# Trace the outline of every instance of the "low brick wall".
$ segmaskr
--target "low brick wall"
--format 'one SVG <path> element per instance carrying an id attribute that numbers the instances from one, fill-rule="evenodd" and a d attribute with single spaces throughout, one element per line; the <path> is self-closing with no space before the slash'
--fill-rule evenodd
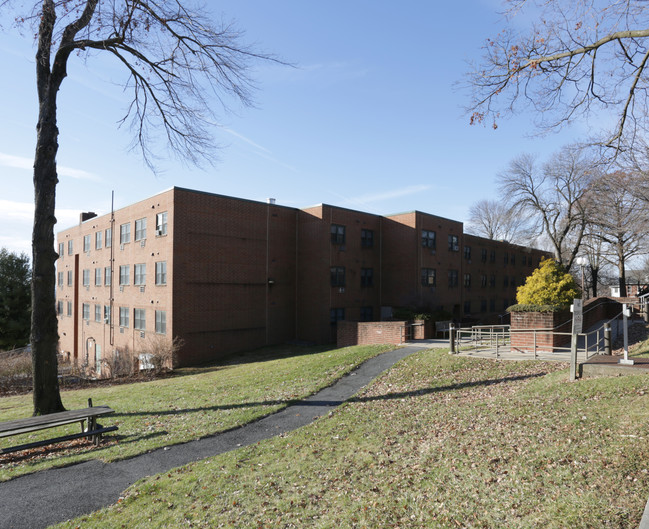
<path id="1" fill-rule="evenodd" d="M 339 321 L 337 324 L 337 347 L 344 347 L 359 345 L 382 344 L 399 344 L 405 342 L 405 329 L 407 322 L 403 321 L 375 322 L 361 322 Z"/>
<path id="2" fill-rule="evenodd" d="M 568 312 L 512 312 L 510 325 L 511 333 L 511 346 L 513 350 L 532 352 L 536 346 L 537 350 L 550 351 L 556 347 L 563 347 L 570 344 L 570 336 L 555 333 L 571 333 L 572 314 Z M 534 329 L 542 329 L 541 331 L 530 332 Z"/>

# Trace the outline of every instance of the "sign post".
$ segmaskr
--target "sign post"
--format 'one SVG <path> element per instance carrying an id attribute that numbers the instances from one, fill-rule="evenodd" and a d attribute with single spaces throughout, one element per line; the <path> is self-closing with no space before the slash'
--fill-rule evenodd
<path id="1" fill-rule="evenodd" d="M 577 378 L 577 355 L 578 335 L 583 331 L 583 300 L 574 298 L 571 310 L 573 314 L 572 323 L 571 349 L 570 362 L 570 381 L 575 381 Z"/>
<path id="2" fill-rule="evenodd" d="M 628 358 L 628 330 L 627 319 L 630 315 L 631 310 L 629 306 L 625 303 L 622 310 L 623 316 L 623 326 L 624 348 L 624 358 L 618 360 L 618 363 L 624 365 L 634 365 L 634 360 Z"/>

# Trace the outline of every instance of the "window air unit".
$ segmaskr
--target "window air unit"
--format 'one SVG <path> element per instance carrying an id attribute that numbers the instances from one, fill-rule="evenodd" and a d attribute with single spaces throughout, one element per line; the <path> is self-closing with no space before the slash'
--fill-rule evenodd
<path id="1" fill-rule="evenodd" d="M 141 247 L 145 247 L 146 241 L 146 239 L 142 239 L 140 243 Z"/>
<path id="2" fill-rule="evenodd" d="M 339 293 L 344 293 L 345 291 L 345 287 L 340 287 L 339 289 Z"/>
<path id="3" fill-rule="evenodd" d="M 162 236 L 163 234 L 163 232 L 162 228 L 158 228 L 157 230 L 156 228 L 156 235 L 158 236 Z"/>
<path id="4" fill-rule="evenodd" d="M 124 332 L 124 328 L 122 327 L 120 327 L 120 333 L 123 334 Z"/>
<path id="5" fill-rule="evenodd" d="M 140 286 L 139 290 L 140 290 L 141 293 L 145 292 L 145 286 Z"/>
<path id="6" fill-rule="evenodd" d="M 119 289 L 121 293 L 122 292 L 124 291 L 124 287 L 122 284 Z"/>
<path id="7" fill-rule="evenodd" d="M 140 338 L 145 338 L 145 333 L 146 332 L 142 331 L 140 333 Z"/>
<path id="8" fill-rule="evenodd" d="M 124 249 L 124 244 L 120 244 L 120 250 L 123 251 Z"/>

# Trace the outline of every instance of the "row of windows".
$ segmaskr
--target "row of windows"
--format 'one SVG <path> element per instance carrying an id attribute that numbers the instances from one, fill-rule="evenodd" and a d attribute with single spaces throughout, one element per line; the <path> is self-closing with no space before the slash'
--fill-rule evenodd
<path id="1" fill-rule="evenodd" d="M 108 248 L 112 247 L 112 227 L 105 230 L 101 230 L 94 233 L 94 246 L 95 250 L 99 250 L 103 247 Z M 166 235 L 168 226 L 168 212 L 156 213 L 156 221 L 155 232 L 156 236 Z M 143 217 L 134 221 L 135 237 L 134 241 L 140 241 L 146 239 L 147 235 L 147 218 Z M 120 224 L 120 244 L 130 243 L 131 239 L 131 222 Z M 83 253 L 91 252 L 91 235 L 89 234 L 83 236 Z M 72 239 L 67 242 L 67 251 L 68 255 L 74 255 L 74 242 Z M 59 243 L 59 258 L 64 257 L 65 243 Z"/>
<path id="2" fill-rule="evenodd" d="M 110 286 L 112 281 L 112 274 L 111 267 L 99 267 L 94 269 L 94 286 Z M 155 262 L 155 285 L 161 286 L 167 284 L 167 265 L 166 261 Z M 143 287 L 146 283 L 146 263 L 141 263 L 133 265 L 134 279 L 134 285 Z M 130 284 L 130 265 L 121 265 L 119 268 L 119 286 L 126 286 Z M 91 281 L 91 269 L 84 269 L 82 272 L 82 285 L 88 287 Z M 67 285 L 72 287 L 74 282 L 73 273 L 70 269 L 67 273 Z M 58 272 L 57 282 L 59 287 L 63 287 L 64 272 Z"/>
<path id="3" fill-rule="evenodd" d="M 332 287 L 342 287 L 346 286 L 346 271 L 345 267 L 330 267 L 330 281 Z M 361 268 L 360 273 L 360 287 L 369 287 L 373 286 L 373 268 Z"/>
<path id="4" fill-rule="evenodd" d="M 483 313 L 487 312 L 487 303 L 489 306 L 489 312 L 496 312 L 496 300 L 493 298 L 487 301 L 486 299 L 480 300 L 480 304 L 479 311 Z M 474 301 L 468 300 L 464 302 L 464 313 L 468 314 L 472 313 L 472 308 L 476 306 L 476 302 Z M 502 310 L 504 311 L 510 306 L 517 302 L 513 300 L 504 299 L 502 303 Z"/>
<path id="5" fill-rule="evenodd" d="M 346 243 L 346 226 L 342 225 L 332 224 L 330 230 L 332 244 L 343 245 Z M 367 248 L 373 247 L 374 243 L 374 234 L 373 230 L 365 229 L 361 229 L 361 246 Z"/>
<path id="6" fill-rule="evenodd" d="M 436 287 L 436 270 L 431 268 L 421 268 L 421 285 L 427 287 Z M 458 287 L 458 270 L 448 270 L 448 287 Z M 516 287 L 516 278 L 514 277 L 505 276 L 503 279 L 503 287 Z M 463 283 L 465 287 L 471 287 L 471 274 L 464 274 Z M 494 287 L 496 286 L 496 278 L 495 274 L 492 274 L 489 279 L 489 286 Z M 487 275 L 481 275 L 481 287 L 487 287 Z"/>
<path id="7" fill-rule="evenodd" d="M 110 324 L 111 320 L 111 307 L 107 305 L 94 304 L 94 321 L 100 323 Z M 142 331 L 146 331 L 146 309 L 141 309 L 135 308 L 133 311 L 133 329 Z M 155 310 L 155 332 L 158 334 L 166 334 L 166 311 Z M 119 326 L 127 328 L 130 326 L 130 309 L 127 307 L 119 307 Z M 87 303 L 82 303 L 82 319 L 89 322 L 91 318 L 91 305 Z M 59 316 L 64 316 L 64 302 L 60 300 L 57 303 L 57 312 Z M 67 301 L 67 316 L 71 317 L 73 313 L 72 301 Z"/>
<path id="8" fill-rule="evenodd" d="M 490 263 L 496 263 L 496 251 L 494 250 L 489 251 L 483 248 L 481 251 L 481 262 L 485 263 L 489 260 Z M 504 252 L 503 257 L 503 261 L 505 265 L 509 264 L 514 265 L 516 264 L 516 255 L 513 253 Z M 533 266 L 533 260 L 531 256 L 523 255 L 522 254 L 521 259 L 522 266 Z M 464 246 L 464 255 L 467 260 L 471 259 L 471 246 Z"/>
<path id="9" fill-rule="evenodd" d="M 330 311 L 330 322 L 333 326 L 339 321 L 345 320 L 345 308 L 331 308 Z M 372 306 L 364 306 L 360 308 L 360 321 L 373 321 L 373 310 Z"/>

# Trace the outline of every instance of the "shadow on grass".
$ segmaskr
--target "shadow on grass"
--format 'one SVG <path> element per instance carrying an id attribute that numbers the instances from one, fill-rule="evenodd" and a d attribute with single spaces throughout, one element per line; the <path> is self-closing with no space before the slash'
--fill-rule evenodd
<path id="1" fill-rule="evenodd" d="M 535 373 L 537 374 L 520 375 L 479 381 L 465 382 L 443 386 L 424 388 L 405 392 L 389 393 L 381 395 L 362 397 L 352 397 L 348 399 L 336 399 L 324 400 L 315 398 L 317 394 L 313 397 L 304 399 L 270 400 L 261 402 L 250 402 L 173 410 L 164 410 L 159 412 L 147 411 L 116 413 L 111 416 L 116 417 L 189 414 L 207 411 L 213 411 L 270 406 L 306 406 L 313 407 L 322 406 L 335 407 L 347 402 L 354 403 L 401 399 L 408 398 L 449 391 L 456 391 L 476 387 L 483 387 L 505 383 L 520 381 L 545 376 L 547 373 Z"/>

